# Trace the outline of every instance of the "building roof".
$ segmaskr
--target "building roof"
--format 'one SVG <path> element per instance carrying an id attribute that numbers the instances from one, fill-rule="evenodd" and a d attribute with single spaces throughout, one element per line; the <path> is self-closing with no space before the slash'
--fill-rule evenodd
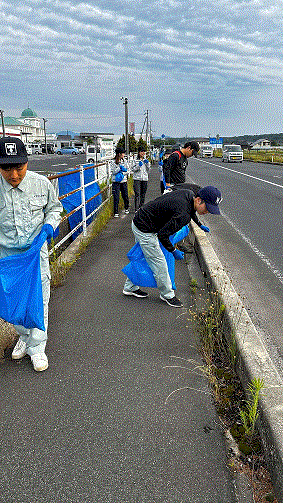
<path id="1" fill-rule="evenodd" d="M 37 117 L 36 111 L 35 113 L 29 106 L 28 108 L 24 109 L 21 114 L 21 117 L 26 118 L 30 118 Z"/>
<path id="2" fill-rule="evenodd" d="M 23 124 L 22 122 L 17 119 L 13 117 L 9 117 L 8 115 L 8 117 L 4 117 L 4 125 L 7 126 L 22 126 Z"/>
<path id="3" fill-rule="evenodd" d="M 270 143 L 270 140 L 262 138 L 257 140 L 251 144 L 253 146 L 259 144 L 263 142 L 267 142 Z"/>
<path id="4" fill-rule="evenodd" d="M 60 141 L 70 141 L 72 140 L 72 136 L 70 135 L 66 135 L 58 134 L 57 136 L 57 140 Z"/>

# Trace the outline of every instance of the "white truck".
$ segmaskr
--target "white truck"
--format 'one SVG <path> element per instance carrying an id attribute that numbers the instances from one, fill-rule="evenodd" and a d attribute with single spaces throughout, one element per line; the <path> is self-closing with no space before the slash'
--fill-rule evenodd
<path id="1" fill-rule="evenodd" d="M 31 144 L 30 146 L 32 150 L 32 154 L 38 154 L 36 155 L 42 154 L 42 144 L 38 143 L 33 143 L 35 144 Z"/>
<path id="2" fill-rule="evenodd" d="M 243 160 L 243 151 L 240 145 L 232 144 L 228 145 L 224 145 L 223 147 L 222 156 L 222 162 L 242 162 Z"/>
<path id="3" fill-rule="evenodd" d="M 113 140 L 101 137 L 102 138 L 98 137 L 96 143 L 97 144 L 91 144 L 87 146 L 86 151 L 86 163 L 91 163 L 102 162 L 109 159 L 113 158 L 114 154 L 114 147 Z"/>
<path id="4" fill-rule="evenodd" d="M 200 157 L 202 158 L 209 157 L 207 158 L 212 158 L 213 156 L 213 151 L 214 149 L 212 145 L 204 145 L 200 147 Z"/>

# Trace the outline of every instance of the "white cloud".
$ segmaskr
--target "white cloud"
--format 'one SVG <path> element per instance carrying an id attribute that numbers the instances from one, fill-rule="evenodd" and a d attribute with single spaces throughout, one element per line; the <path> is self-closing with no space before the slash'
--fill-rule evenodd
<path id="1" fill-rule="evenodd" d="M 248 102 L 247 113 L 256 114 L 258 110 L 252 108 L 250 97 L 256 95 L 263 103 L 272 89 L 274 98 L 278 102 L 283 83 L 282 15 L 281 2 L 276 0 L 269 6 L 262 0 L 227 1 L 223 0 L 154 0 L 96 0 L 85 2 L 74 0 L 16 0 L 12 3 L 2 0 L 0 4 L 0 38 L 2 63 L 1 78 L 3 82 L 1 109 L 24 109 L 27 98 L 35 109 L 54 110 L 53 116 L 69 113 L 70 118 L 80 116 L 82 129 L 89 112 L 102 118 L 106 115 L 116 117 L 121 105 L 118 98 L 122 95 L 129 95 L 130 112 L 143 115 L 143 109 L 150 109 L 163 123 L 154 125 L 156 130 L 163 128 L 164 121 L 168 122 L 168 130 L 182 135 L 184 109 L 192 96 L 196 102 L 206 103 L 206 108 L 195 105 L 190 110 L 195 116 L 196 134 L 209 134 L 204 129 L 209 122 L 209 112 L 221 124 L 227 124 L 230 109 L 231 128 L 235 128 L 234 110 L 239 102 Z M 266 124 L 266 114 L 261 113 L 262 125 Z"/>

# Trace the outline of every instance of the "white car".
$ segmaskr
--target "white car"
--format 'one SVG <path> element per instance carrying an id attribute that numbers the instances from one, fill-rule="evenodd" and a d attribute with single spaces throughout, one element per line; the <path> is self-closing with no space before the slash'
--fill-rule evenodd
<path id="1" fill-rule="evenodd" d="M 240 145 L 236 145 L 230 144 L 232 145 L 224 145 L 223 147 L 222 158 L 222 162 L 242 162 L 243 160 L 243 151 Z"/>
<path id="2" fill-rule="evenodd" d="M 25 145 L 26 149 L 28 155 L 32 155 L 32 149 L 30 145 Z"/>

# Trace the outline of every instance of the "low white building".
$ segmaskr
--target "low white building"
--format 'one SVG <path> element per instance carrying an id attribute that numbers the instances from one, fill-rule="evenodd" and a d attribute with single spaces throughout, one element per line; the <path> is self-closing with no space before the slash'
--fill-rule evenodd
<path id="1" fill-rule="evenodd" d="M 41 119 L 37 117 L 37 115 L 32 109 L 28 107 L 22 111 L 20 118 L 10 116 L 4 117 L 4 121 L 5 135 L 20 137 L 25 144 L 31 144 L 36 142 L 43 143 L 45 140 L 44 129 L 42 126 Z M 0 136 L 3 136 L 3 131 L 2 124 L 0 124 Z"/>
<path id="2" fill-rule="evenodd" d="M 259 139 L 257 140 L 251 144 L 251 149 L 267 149 L 271 148 L 271 142 L 267 139 Z"/>

